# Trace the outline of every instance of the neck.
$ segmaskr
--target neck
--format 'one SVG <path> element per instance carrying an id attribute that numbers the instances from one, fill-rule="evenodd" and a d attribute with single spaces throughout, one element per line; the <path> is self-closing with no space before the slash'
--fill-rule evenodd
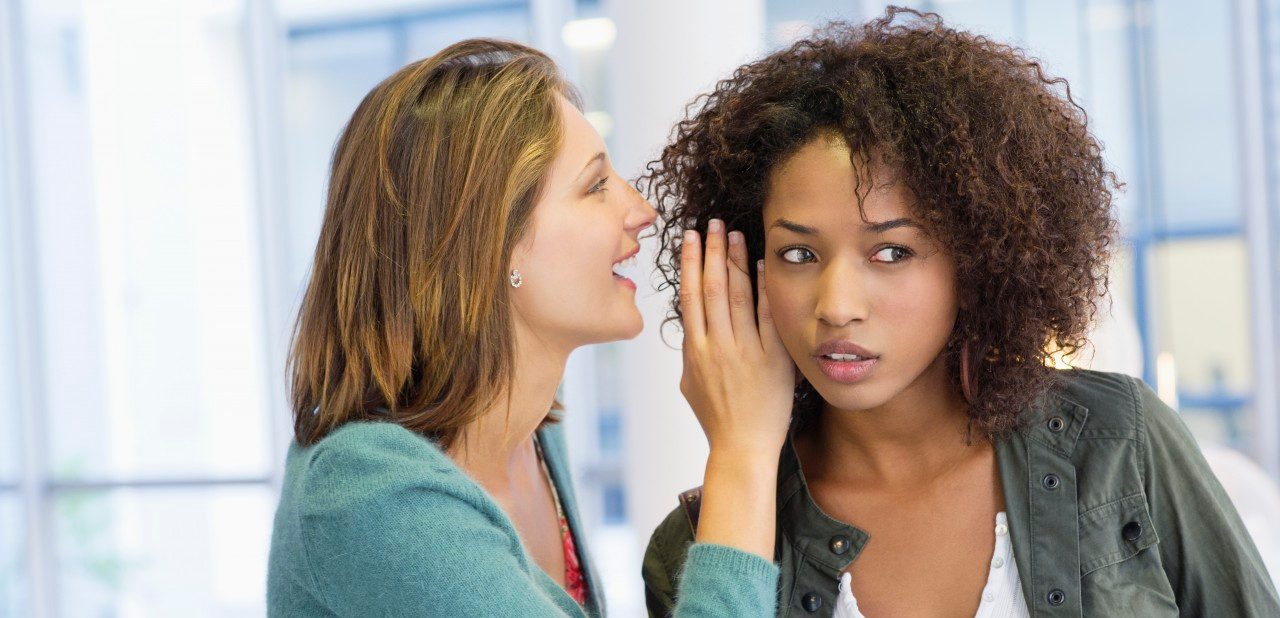
<path id="1" fill-rule="evenodd" d="M 812 474 L 841 481 L 890 487 L 917 485 L 922 481 L 936 478 L 986 443 L 977 439 L 969 446 L 967 407 L 962 397 L 949 382 L 944 358 L 939 357 L 915 382 L 893 399 L 878 407 L 864 410 L 841 410 L 825 402 L 817 425 L 796 443 L 803 460 L 813 465 Z"/>
<path id="2" fill-rule="evenodd" d="M 518 322 L 516 327 L 515 361 L 509 387 L 475 421 L 463 428 L 448 453 L 469 475 L 491 490 L 501 490 L 517 470 L 522 470 L 532 454 L 532 437 L 550 410 L 562 379 L 570 350 L 552 345 Z"/>

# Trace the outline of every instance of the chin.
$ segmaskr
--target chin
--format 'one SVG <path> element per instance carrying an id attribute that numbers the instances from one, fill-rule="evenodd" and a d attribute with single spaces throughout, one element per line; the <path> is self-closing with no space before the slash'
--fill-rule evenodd
<path id="1" fill-rule="evenodd" d="M 623 330 L 624 335 L 618 338 L 628 340 L 633 339 L 640 335 L 643 330 L 644 324 L 643 317 L 640 315 L 638 310 L 633 310 L 634 315 L 630 316 L 627 324 Z"/>
<path id="2" fill-rule="evenodd" d="M 602 320 L 598 327 L 604 327 L 587 338 L 593 343 L 607 343 L 617 341 L 634 339 L 642 332 L 644 324 L 643 319 L 637 310 L 632 309 L 630 314 L 613 318 L 608 320 Z"/>
<path id="3" fill-rule="evenodd" d="M 817 375 L 813 378 L 806 377 L 817 393 L 829 406 L 839 410 L 853 411 L 873 409 L 886 403 L 891 397 L 882 392 L 880 385 L 874 383 L 874 378 L 854 384 L 843 384 L 835 382 L 828 378 L 819 370 L 814 369 Z"/>

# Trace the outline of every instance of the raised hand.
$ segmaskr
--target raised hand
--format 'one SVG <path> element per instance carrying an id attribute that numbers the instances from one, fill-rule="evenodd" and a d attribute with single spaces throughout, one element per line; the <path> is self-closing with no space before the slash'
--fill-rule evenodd
<path id="1" fill-rule="evenodd" d="M 725 233 L 722 221 L 711 220 L 704 246 L 695 230 L 686 230 L 682 247 L 680 298 L 684 330 L 682 391 L 697 416 L 713 451 L 721 447 L 778 453 L 789 424 L 794 387 L 794 364 L 779 339 L 769 309 L 762 261 L 757 268 L 758 303 L 753 305 L 746 247 L 740 232 Z"/>
<path id="2" fill-rule="evenodd" d="M 711 448 L 707 464 L 697 541 L 734 547 L 773 560 L 776 513 L 776 476 L 780 449 L 786 438 L 792 406 L 795 368 L 775 330 L 768 303 L 762 264 L 758 265 L 759 304 L 753 306 L 745 243 L 738 231 L 726 235 L 722 221 L 710 221 L 704 247 L 696 231 L 686 231 L 683 241 L 680 298 L 684 327 L 682 391 L 703 428 Z"/>

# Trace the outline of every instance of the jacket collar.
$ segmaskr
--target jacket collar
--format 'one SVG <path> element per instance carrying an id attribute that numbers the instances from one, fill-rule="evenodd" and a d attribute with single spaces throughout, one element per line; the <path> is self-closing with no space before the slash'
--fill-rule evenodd
<path id="1" fill-rule="evenodd" d="M 867 532 L 829 516 L 814 501 L 810 492 L 793 443 L 793 436 L 789 436 L 782 450 L 779 467 L 777 497 L 778 522 L 782 533 L 807 558 L 835 574 L 846 568 L 861 551 L 870 538 Z M 1048 393 L 1023 413 L 1022 426 L 1007 436 L 997 439 L 995 449 L 1006 505 L 1010 521 L 1025 513 L 1025 505 L 1029 499 L 1028 486 L 1028 453 L 1033 444 L 1069 461 L 1086 422 L 1088 409 L 1056 393 Z M 1018 555 L 1018 560 L 1029 560 L 1029 556 Z M 1015 532 L 1020 532 L 1021 525 L 1014 524 Z"/>

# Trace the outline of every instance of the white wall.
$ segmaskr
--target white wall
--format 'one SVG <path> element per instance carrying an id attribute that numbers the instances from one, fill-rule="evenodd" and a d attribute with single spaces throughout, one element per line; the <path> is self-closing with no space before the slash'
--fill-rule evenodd
<path id="1" fill-rule="evenodd" d="M 618 169 L 625 177 L 638 177 L 646 162 L 655 157 L 687 104 L 742 63 L 758 58 L 764 51 L 764 0 L 652 0 L 644 2 L 615 0 L 606 3 L 606 11 L 618 27 L 611 78 L 614 127 L 612 154 Z M 626 394 L 624 429 L 627 456 L 626 471 L 628 514 L 643 547 L 654 527 L 676 505 L 678 492 L 701 484 L 707 451 L 705 438 L 678 390 L 681 364 L 680 353 L 662 342 L 660 328 L 670 296 L 642 286 L 638 299 L 646 321 L 646 330 L 637 340 L 626 343 L 622 355 Z M 652 264 L 654 244 L 651 238 L 639 258 Z M 668 339 L 678 346 L 679 334 L 668 328 Z"/>

